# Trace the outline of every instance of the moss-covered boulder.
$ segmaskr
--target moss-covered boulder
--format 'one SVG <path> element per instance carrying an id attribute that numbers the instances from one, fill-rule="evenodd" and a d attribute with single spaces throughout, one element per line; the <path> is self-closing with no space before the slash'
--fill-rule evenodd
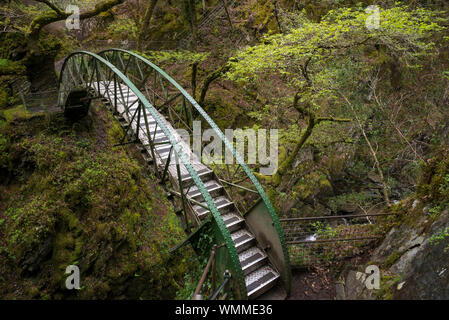
<path id="1" fill-rule="evenodd" d="M 394 217 L 383 218 L 382 227 L 386 232 L 393 225 L 383 240 L 370 256 L 367 265 L 374 264 L 379 266 L 381 275 L 380 289 L 374 292 L 369 292 L 360 281 L 351 285 L 348 274 L 346 281 L 348 291 L 356 294 L 348 295 L 348 299 L 449 299 L 449 275 L 447 271 L 449 258 L 449 206 L 447 201 L 449 194 L 449 160 L 447 147 L 442 146 L 422 168 L 422 173 L 417 186 L 417 191 L 413 196 L 389 207 L 387 211 L 399 215 Z"/>
<path id="2" fill-rule="evenodd" d="M 138 151 L 131 148 L 112 148 L 119 133 L 110 115 L 98 108 L 94 108 L 92 116 L 80 123 L 69 123 L 61 116 L 52 117 L 36 116 L 8 121 L 0 130 L 0 296 L 4 298 L 64 299 L 71 298 L 94 299 L 117 298 L 149 299 L 174 298 L 183 287 L 184 275 L 191 266 L 193 253 L 187 248 L 169 254 L 169 249 L 182 240 L 185 236 L 171 205 L 166 198 L 165 193 L 155 180 L 137 160 Z M 66 290 L 65 282 L 68 275 L 65 271 L 68 265 L 78 265 L 81 275 L 81 290 Z"/>

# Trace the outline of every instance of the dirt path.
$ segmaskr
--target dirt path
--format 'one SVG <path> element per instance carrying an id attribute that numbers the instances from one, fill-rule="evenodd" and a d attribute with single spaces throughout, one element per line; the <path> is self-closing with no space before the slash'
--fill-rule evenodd
<path id="1" fill-rule="evenodd" d="M 292 282 L 291 293 L 287 300 L 333 300 L 335 296 L 335 285 L 332 278 L 329 276 L 330 272 L 329 269 L 320 267 L 309 270 L 302 271 L 298 270 L 292 270 Z"/>

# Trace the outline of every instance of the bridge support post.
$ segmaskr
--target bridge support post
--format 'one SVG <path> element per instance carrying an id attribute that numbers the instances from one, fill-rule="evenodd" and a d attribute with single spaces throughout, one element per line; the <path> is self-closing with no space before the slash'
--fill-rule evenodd
<path id="1" fill-rule="evenodd" d="M 117 113 L 117 95 L 118 97 L 117 92 L 117 76 L 118 75 L 114 74 L 114 112 Z"/>
<path id="2" fill-rule="evenodd" d="M 183 183 L 182 181 L 180 168 L 178 156 L 176 152 L 175 153 L 175 157 L 177 172 L 179 186 L 181 197 L 182 204 L 183 208 L 183 215 L 186 227 L 187 233 L 190 233 L 190 226 L 187 218 L 187 214 L 185 200 L 185 196 L 183 188 Z"/>

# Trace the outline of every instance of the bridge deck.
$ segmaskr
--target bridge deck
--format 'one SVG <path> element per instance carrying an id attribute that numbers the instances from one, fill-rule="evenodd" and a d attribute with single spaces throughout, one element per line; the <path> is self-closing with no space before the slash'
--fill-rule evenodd
<path id="1" fill-rule="evenodd" d="M 134 113 L 138 110 L 138 97 L 125 85 L 121 84 L 117 91 L 117 111 L 129 124 L 131 121 L 131 126 L 134 133 L 136 132 L 139 125 L 138 137 L 150 156 L 151 154 L 150 142 L 147 134 L 145 118 L 141 116 L 139 121 L 137 112 L 133 120 Z M 169 140 L 157 124 L 155 119 L 151 115 L 147 113 L 147 120 L 150 133 L 155 144 L 155 159 L 159 167 L 164 167 L 169 155 L 171 146 Z M 191 150 L 190 146 L 186 143 L 165 117 L 165 116 L 158 112 L 159 117 L 163 120 L 168 129 L 182 147 L 182 152 L 189 157 L 191 163 L 197 172 L 212 171 L 206 166 L 205 166 Z M 114 99 L 115 93 L 114 82 L 106 83 L 100 81 L 100 93 L 107 98 Z M 172 152 L 168 170 L 171 176 L 177 180 L 178 177 L 174 152 Z M 180 168 L 181 177 L 190 176 L 183 163 L 179 160 Z M 97 90 L 98 83 L 94 83 L 94 88 Z M 132 105 L 128 110 L 125 106 Z"/>

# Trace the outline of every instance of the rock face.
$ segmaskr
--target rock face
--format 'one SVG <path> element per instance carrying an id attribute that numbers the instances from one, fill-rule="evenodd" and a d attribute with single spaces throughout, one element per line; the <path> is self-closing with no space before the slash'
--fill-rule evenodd
<path id="1" fill-rule="evenodd" d="M 344 299 L 348 300 L 359 299 L 449 299 L 449 237 L 445 235 L 449 229 L 449 216 L 448 211 L 443 211 L 437 220 L 432 222 L 428 216 L 424 215 L 416 221 L 416 224 L 411 225 L 404 223 L 400 227 L 392 228 L 383 241 L 374 251 L 369 260 L 369 265 L 375 265 L 379 267 L 381 277 L 379 289 L 368 289 L 364 282 L 364 278 L 360 279 L 356 273 L 363 273 L 364 267 L 359 270 L 349 270 L 343 274 L 343 281 L 337 285 L 337 299 Z"/>
<path id="2" fill-rule="evenodd" d="M 344 278 L 344 281 L 336 284 L 336 300 L 357 300 L 359 299 L 370 300 L 374 299 L 374 295 L 371 291 L 367 289 L 364 283 L 360 277 L 357 277 L 357 273 L 362 271 L 349 270 Z"/>
<path id="3" fill-rule="evenodd" d="M 376 265 L 380 268 L 380 289 L 366 290 L 362 281 L 354 281 L 354 272 L 347 272 L 342 275 L 343 287 L 339 291 L 339 299 L 449 299 L 449 156 L 449 150 L 443 146 L 434 155 L 422 168 L 422 173 L 418 182 L 415 195 L 392 206 L 387 210 L 398 214 L 393 226 L 378 247 L 374 250 L 369 258 L 367 265 Z"/>
<path id="4" fill-rule="evenodd" d="M 404 254 L 398 262 L 391 267 L 396 271 L 402 273 L 402 280 L 403 285 L 400 289 L 396 288 L 393 298 L 398 299 L 449 299 L 449 236 L 437 241 L 435 235 L 441 234 L 442 230 L 448 230 L 449 226 L 449 213 L 446 211 L 444 216 L 432 225 L 431 229 L 428 234 L 429 235 L 423 242 Z"/>

